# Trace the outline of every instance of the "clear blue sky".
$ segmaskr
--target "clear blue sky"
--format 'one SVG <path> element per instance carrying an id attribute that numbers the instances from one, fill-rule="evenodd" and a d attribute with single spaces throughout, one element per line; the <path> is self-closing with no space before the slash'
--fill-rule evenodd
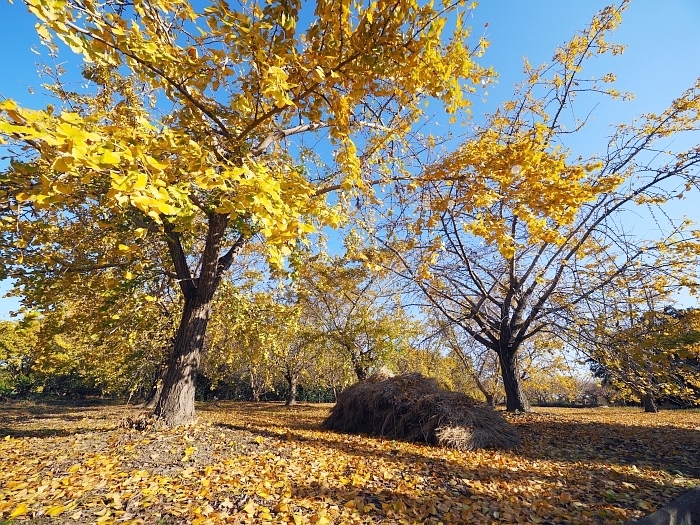
<path id="1" fill-rule="evenodd" d="M 632 102 L 605 103 L 596 110 L 594 125 L 604 133 L 604 128 L 611 124 L 629 120 L 640 113 L 661 111 L 677 96 L 700 76 L 700 0 L 633 0 L 613 40 L 629 46 L 623 56 L 598 61 L 594 66 L 594 71 L 614 71 L 618 77 L 617 89 L 635 92 L 637 98 Z M 489 88 L 487 103 L 475 98 L 473 110 L 475 116 L 494 109 L 499 102 L 511 95 L 513 84 L 521 79 L 522 57 L 527 56 L 534 66 L 550 59 L 556 46 L 566 41 L 576 29 L 583 28 L 597 11 L 610 3 L 597 0 L 485 0 L 474 12 L 472 24 L 475 35 L 484 32 L 492 44 L 482 61 L 495 67 L 500 76 L 498 84 Z M 39 93 L 41 83 L 47 81 L 36 76 L 37 65 L 41 59 L 50 60 L 34 33 L 34 21 L 20 0 L 13 4 L 0 0 L 0 98 L 12 98 L 29 107 L 43 105 L 39 95 L 30 96 L 28 88 L 32 87 Z M 64 51 L 58 59 L 65 69 L 77 71 L 81 59 Z M 0 319 L 8 317 L 8 312 L 18 307 L 16 299 L 0 298 Z M 700 211 L 691 210 L 686 202 L 686 209 L 668 210 L 671 215 L 690 214 L 700 221 Z M 0 283 L 0 296 L 7 290 L 7 283 Z M 31 51 L 33 46 L 42 56 Z M 595 150 L 595 144 L 587 145 Z"/>

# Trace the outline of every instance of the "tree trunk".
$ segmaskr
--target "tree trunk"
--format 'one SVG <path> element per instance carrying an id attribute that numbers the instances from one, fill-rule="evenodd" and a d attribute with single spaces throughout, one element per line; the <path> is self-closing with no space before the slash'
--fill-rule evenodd
<path id="1" fill-rule="evenodd" d="M 523 412 L 529 412 L 532 408 L 523 390 L 519 371 L 519 366 L 517 354 L 517 348 L 508 347 L 498 351 L 499 360 L 506 398 L 506 403 L 507 411 L 512 412 L 518 411 Z"/>
<path id="2" fill-rule="evenodd" d="M 352 364 L 357 377 L 359 381 L 363 381 L 368 378 L 367 368 L 362 365 L 360 357 L 355 354 L 354 352 L 350 351 L 351 359 Z"/>
<path id="3" fill-rule="evenodd" d="M 297 392 L 298 375 L 289 373 L 290 374 L 284 374 L 288 384 L 288 389 L 289 389 L 286 400 L 286 406 L 294 406 L 297 402 L 296 398 Z"/>
<path id="4" fill-rule="evenodd" d="M 174 224 L 168 222 L 164 225 L 168 247 L 181 291 L 184 297 L 184 305 L 182 315 L 168 362 L 161 395 L 155 409 L 155 416 L 167 426 L 171 427 L 190 424 L 196 421 L 194 402 L 195 398 L 197 374 L 214 296 L 223 274 L 229 267 L 237 250 L 243 245 L 245 239 L 242 235 L 222 257 L 219 257 L 229 220 L 228 215 L 213 212 L 208 214 L 208 221 L 205 244 L 198 265 L 200 269 L 199 277 L 193 277 L 189 267 L 188 260 L 179 235 Z"/>
<path id="5" fill-rule="evenodd" d="M 157 381 L 153 388 L 151 390 L 148 397 L 145 402 L 144 407 L 149 410 L 153 410 L 156 406 L 161 398 L 164 379 L 166 369 L 164 369 L 163 378 Z"/>
<path id="6" fill-rule="evenodd" d="M 145 401 L 144 406 L 146 409 L 153 410 L 159 401 L 162 394 L 163 385 L 167 370 L 166 364 L 162 364 L 157 371 L 157 376 L 150 389 L 148 397 Z"/>
<path id="7" fill-rule="evenodd" d="M 658 408 L 653 395 L 650 393 L 646 393 L 640 397 L 646 413 L 658 413 Z"/>
<path id="8" fill-rule="evenodd" d="M 489 391 L 481 380 L 478 373 L 472 371 L 471 376 L 480 392 L 485 396 L 487 404 L 495 409 L 496 403 L 496 394 Z"/>
<path id="9" fill-rule="evenodd" d="M 251 369 L 250 374 L 250 381 L 251 393 L 253 402 L 260 402 L 260 396 L 261 394 L 255 371 Z"/>
<path id="10" fill-rule="evenodd" d="M 163 383 L 162 392 L 155 409 L 155 416 L 169 427 L 192 424 L 196 421 L 194 404 L 197 372 L 211 308 L 211 297 L 203 301 L 196 295 L 192 298 L 186 297 L 181 321 L 175 339 L 173 350 L 170 356 Z"/>
<path id="11" fill-rule="evenodd" d="M 367 370 L 363 367 L 362 367 L 358 365 L 356 367 L 355 365 L 355 370 L 358 381 L 363 381 L 368 378 Z"/>

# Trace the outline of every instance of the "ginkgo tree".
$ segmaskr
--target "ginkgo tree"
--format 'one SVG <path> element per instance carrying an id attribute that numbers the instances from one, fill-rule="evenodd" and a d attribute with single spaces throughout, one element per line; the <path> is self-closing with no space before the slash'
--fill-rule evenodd
<path id="1" fill-rule="evenodd" d="M 305 262 L 298 275 L 299 283 L 297 287 L 298 303 L 308 321 L 316 326 L 320 336 L 332 345 L 341 358 L 349 361 L 359 381 L 366 380 L 373 371 L 392 363 L 404 350 L 410 347 L 411 339 L 417 335 L 419 325 L 402 304 L 401 284 L 394 274 L 384 270 L 374 271 L 363 262 L 347 255 Z"/>
<path id="2" fill-rule="evenodd" d="M 27 315 L 20 321 L 0 321 L 0 396 L 11 394 L 27 394 L 25 390 L 33 386 L 30 376 L 36 357 L 36 345 L 41 325 L 34 315 Z"/>
<path id="3" fill-rule="evenodd" d="M 606 286 L 592 292 L 566 315 L 562 315 L 557 324 L 566 325 L 567 344 L 576 348 L 586 357 L 593 373 L 625 397 L 635 399 L 643 405 L 647 413 L 658 411 L 656 400 L 664 398 L 687 404 L 697 403 L 700 384 L 700 371 L 697 365 L 700 355 L 700 316 L 696 309 L 678 309 L 673 306 L 677 301 L 677 291 L 683 287 L 693 289 L 698 281 L 688 281 L 688 276 L 694 274 L 698 263 L 695 257 L 681 257 L 679 253 L 670 253 L 664 258 L 657 258 L 651 267 L 641 267 L 615 279 Z"/>
<path id="4" fill-rule="evenodd" d="M 194 421 L 195 380 L 214 295 L 236 255 L 254 238 L 264 238 L 268 261 L 278 266 L 311 231 L 343 220 L 342 197 L 337 206 L 326 200 L 334 189 L 359 194 L 370 190 L 363 166 L 382 161 L 382 147 L 405 136 L 423 115 L 425 99 L 440 101 L 451 114 L 467 106 L 470 86 L 493 74 L 473 63 L 486 42 L 469 43 L 464 17 L 471 7 L 461 0 L 372 2 L 323 0 L 307 5 L 294 0 L 250 1 L 233 7 L 223 0 L 197 6 L 184 0 L 137 0 L 129 3 L 62 0 L 25 0 L 26 7 L 38 17 L 37 32 L 55 54 L 60 42 L 82 57 L 89 90 L 75 93 L 59 80 L 47 88 L 57 97 L 55 103 L 41 110 L 22 108 L 13 100 L 0 101 L 0 139 L 9 149 L 12 160 L 1 176 L 3 275 L 13 275 L 32 303 L 51 302 L 50 295 L 65 286 L 80 286 L 81 274 L 100 274 L 106 290 L 124 287 L 146 273 L 171 277 L 182 293 L 183 308 L 155 415 L 170 427 Z M 314 132 L 312 142 L 328 139 L 334 158 L 320 165 L 304 163 L 313 151 L 303 137 Z"/>
<path id="5" fill-rule="evenodd" d="M 593 372 L 627 397 L 635 398 L 643 405 L 645 412 L 658 412 L 657 399 L 664 399 L 690 404 L 697 404 L 700 400 L 700 346 L 699 315 L 694 311 L 682 312 L 671 308 L 664 311 L 647 311 L 631 320 L 631 325 L 612 334 L 601 332 L 594 346 L 589 346 Z"/>
<path id="6" fill-rule="evenodd" d="M 100 278 L 94 279 L 84 276 L 83 286 L 69 293 L 62 294 L 63 307 L 42 313 L 42 343 L 39 350 L 41 360 L 36 365 L 48 376 L 66 367 L 95 388 L 103 395 L 118 395 L 132 397 L 145 397 L 147 402 L 156 391 L 164 363 L 167 359 L 171 350 L 176 317 L 180 306 L 169 293 L 159 290 L 157 299 L 141 290 L 128 293 L 105 294 L 99 283 Z"/>
<path id="7" fill-rule="evenodd" d="M 439 346 L 441 352 L 450 356 L 460 364 L 459 372 L 463 377 L 463 382 L 470 384 L 476 398 L 483 397 L 488 405 L 495 407 L 503 397 L 503 388 L 500 376 L 500 369 L 497 356 L 479 344 L 470 334 L 466 333 L 456 325 L 434 310 L 429 308 L 427 311 L 430 329 L 425 331 L 428 335 L 426 341 Z"/>
<path id="8" fill-rule="evenodd" d="M 230 381 L 246 377 L 249 381 L 251 394 L 254 401 L 260 401 L 263 388 L 271 388 L 282 379 L 286 384 L 288 405 L 296 404 L 296 394 L 300 378 L 307 375 L 323 346 L 314 344 L 322 332 L 306 321 L 302 308 L 291 299 L 282 281 L 274 280 L 264 283 L 248 279 L 246 283 L 235 287 L 229 282 L 224 282 L 217 300 L 217 307 L 213 316 L 205 351 L 203 371 L 213 383 Z"/>
<path id="9" fill-rule="evenodd" d="M 675 151 L 667 144 L 674 135 L 690 135 L 700 129 L 700 81 L 676 98 L 664 112 L 646 114 L 632 123 L 617 126 L 596 155 L 578 158 L 566 147 L 572 137 L 584 129 L 587 121 L 569 117 L 585 95 L 626 96 L 612 87 L 613 73 L 586 78 L 582 71 L 587 60 L 604 54 L 619 54 L 624 48 L 607 40 L 620 21 L 628 1 L 598 12 L 589 26 L 555 51 L 552 62 L 536 68 L 525 62 L 526 77 L 512 100 L 506 101 L 454 151 L 443 154 L 427 166 L 398 199 L 392 212 L 373 224 L 374 238 L 393 250 L 404 277 L 415 284 L 426 304 L 498 357 L 509 411 L 527 411 L 531 407 L 522 386 L 522 350 L 527 341 L 566 325 L 556 321 L 565 318 L 576 324 L 575 308 L 593 294 L 634 272 L 653 270 L 660 260 L 697 257 L 697 241 L 686 223 L 671 224 L 657 239 L 644 238 L 622 225 L 624 212 L 639 206 L 652 207 L 681 197 L 696 185 L 700 148 L 695 141 L 688 149 Z"/>

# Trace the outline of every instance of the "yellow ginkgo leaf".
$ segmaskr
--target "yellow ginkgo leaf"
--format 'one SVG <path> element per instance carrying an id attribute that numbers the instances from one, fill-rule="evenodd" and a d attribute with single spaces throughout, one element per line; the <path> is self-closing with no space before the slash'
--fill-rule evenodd
<path id="1" fill-rule="evenodd" d="M 45 510 L 45 514 L 49 516 L 54 517 L 58 516 L 64 512 L 66 508 L 65 506 L 61 505 L 54 505 Z"/>
<path id="2" fill-rule="evenodd" d="M 256 506 L 254 502 L 255 501 L 249 500 L 247 504 L 243 507 L 243 509 L 247 514 L 252 515 L 254 514 Z"/>
<path id="3" fill-rule="evenodd" d="M 57 158 L 53 163 L 51 167 L 54 170 L 60 172 L 67 172 L 73 169 L 72 158 L 63 156 Z"/>
<path id="4" fill-rule="evenodd" d="M 9 518 L 14 518 L 25 515 L 28 513 L 29 509 L 26 503 L 22 502 L 16 507 L 10 515 Z"/>
<path id="5" fill-rule="evenodd" d="M 117 154 L 112 151 L 105 151 L 100 158 L 100 163 L 110 165 L 115 165 L 120 163 L 120 158 Z"/>

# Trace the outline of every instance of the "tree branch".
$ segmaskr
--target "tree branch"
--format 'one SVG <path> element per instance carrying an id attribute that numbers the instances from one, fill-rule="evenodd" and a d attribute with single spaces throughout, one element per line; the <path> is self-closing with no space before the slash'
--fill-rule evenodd
<path id="1" fill-rule="evenodd" d="M 167 242 L 172 261 L 176 271 L 178 283 L 184 296 L 187 298 L 192 297 L 197 291 L 197 287 L 192 277 L 181 242 L 179 234 L 174 231 L 174 225 L 166 223 L 165 228 Z"/>

